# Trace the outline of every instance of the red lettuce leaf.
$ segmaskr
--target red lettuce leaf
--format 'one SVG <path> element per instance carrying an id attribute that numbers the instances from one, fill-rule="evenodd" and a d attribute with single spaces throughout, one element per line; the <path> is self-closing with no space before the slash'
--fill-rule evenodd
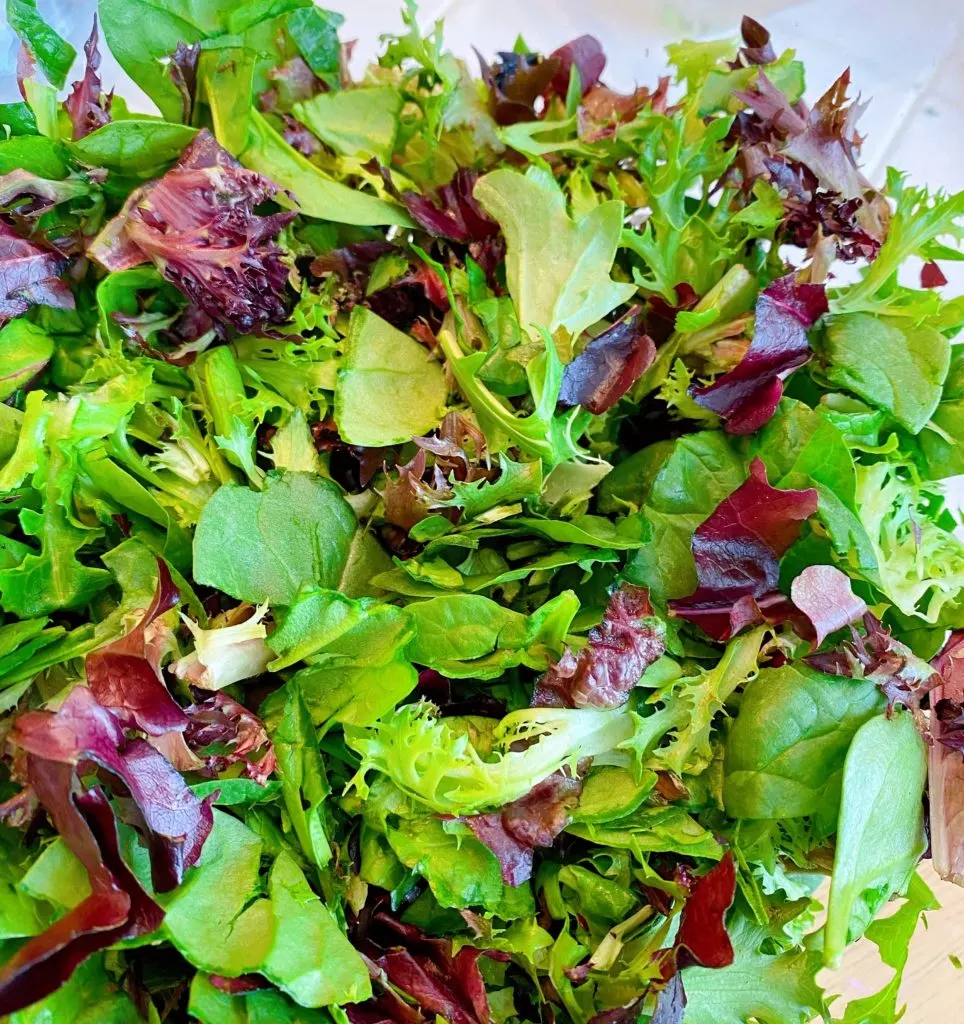
<path id="1" fill-rule="evenodd" d="M 550 59 L 555 60 L 558 66 L 550 84 L 550 90 L 563 99 L 567 97 L 572 65 L 578 69 L 582 96 L 598 83 L 606 64 L 606 56 L 598 39 L 591 35 L 584 34 L 559 47 L 550 54 Z"/>
<path id="2" fill-rule="evenodd" d="M 415 221 L 426 231 L 435 236 L 461 243 L 481 241 L 497 234 L 500 230 L 498 223 L 491 219 L 472 194 L 478 177 L 477 171 L 463 168 L 458 170 L 450 182 L 425 195 L 411 191 L 402 192 L 399 197 Z"/>
<path id="3" fill-rule="evenodd" d="M 188 747 L 204 758 L 207 772 L 214 777 L 235 764 L 242 763 L 244 775 L 264 785 L 276 768 L 276 759 L 271 742 L 263 722 L 252 712 L 222 692 L 217 692 L 207 699 L 186 709 L 188 722 L 185 737 Z M 208 747 L 216 748 L 214 752 L 207 752 Z"/>
<path id="4" fill-rule="evenodd" d="M 792 612 L 790 601 L 776 591 L 779 580 L 779 559 L 797 538 L 801 523 L 816 512 L 818 500 L 816 489 L 782 490 L 769 486 L 763 461 L 757 458 L 752 461 L 748 479 L 721 503 L 695 531 L 692 543 L 698 586 L 689 597 L 668 602 L 672 612 L 696 624 L 716 640 L 726 640 L 741 629 L 767 618 L 787 618 Z"/>
<path id="5" fill-rule="evenodd" d="M 0 323 L 23 314 L 34 304 L 45 305 L 63 309 L 74 309 L 74 299 L 69 287 L 58 276 L 67 266 L 67 259 L 57 252 L 48 251 L 21 237 L 0 220 Z"/>
<path id="6" fill-rule="evenodd" d="M 893 637 L 869 611 L 863 615 L 864 635 L 851 627 L 851 641 L 846 641 L 836 650 L 810 656 L 806 659 L 807 663 L 825 673 L 844 677 L 868 679 L 876 683 L 888 700 L 887 712 L 891 715 L 896 704 L 914 711 L 918 710 L 924 697 L 941 682 L 940 668 L 929 664 L 916 656 L 910 648 Z"/>
<path id="7" fill-rule="evenodd" d="M 927 289 L 932 289 L 942 287 L 948 283 L 948 281 L 941 268 L 935 261 L 931 260 L 924 263 L 920 272 L 920 279 L 921 287 Z"/>
<path id="8" fill-rule="evenodd" d="M 748 435 L 763 426 L 772 416 L 783 392 L 782 378 L 806 362 L 812 356 L 806 332 L 828 309 L 824 286 L 814 284 L 797 284 L 792 274 L 774 281 L 759 296 L 756 304 L 754 336 L 751 345 L 738 365 L 709 385 L 691 388 L 691 394 L 699 405 L 716 413 L 725 419 L 727 432 Z"/>
<path id="9" fill-rule="evenodd" d="M 400 923 L 386 913 L 378 913 L 375 920 L 389 939 L 402 940 L 403 945 L 394 945 L 374 958 L 374 962 L 385 974 L 389 982 L 410 997 L 430 1021 L 439 1015 L 451 1024 L 488 1024 L 490 1017 L 488 1001 L 478 961 L 482 951 L 466 945 L 453 955 L 451 940 L 430 938 L 413 926 Z"/>
<path id="10" fill-rule="evenodd" d="M 611 595 L 608 607 L 600 624 L 590 631 L 586 644 L 577 655 L 568 648 L 558 663 L 549 668 L 536 685 L 532 701 L 533 706 L 614 708 L 622 705 L 643 674 L 665 651 L 665 632 L 663 624 L 654 616 L 647 589 L 623 583 Z"/>
<path id="11" fill-rule="evenodd" d="M 165 686 L 159 663 L 159 652 L 148 642 L 148 629 L 154 620 L 179 604 L 179 594 L 165 562 L 158 558 L 158 584 L 153 600 L 136 627 L 125 636 L 87 655 L 85 666 L 88 686 L 99 704 L 111 710 L 125 727 L 138 729 L 152 736 L 159 736 L 170 731 L 183 731 L 187 725 L 187 717 Z"/>
<path id="12" fill-rule="evenodd" d="M 197 88 L 197 71 L 200 54 L 200 43 L 196 42 L 188 46 L 183 41 L 179 41 L 171 57 L 168 71 L 171 79 L 182 98 L 182 110 L 181 123 L 191 124 Z"/>
<path id="13" fill-rule="evenodd" d="M 35 757 L 74 766 L 86 761 L 94 762 L 125 786 L 139 811 L 140 819 L 136 822 L 146 834 L 151 854 L 152 878 L 157 892 L 170 891 L 179 883 L 186 868 L 196 863 L 213 824 L 213 815 L 208 802 L 198 801 L 182 777 L 158 751 L 142 739 L 128 739 L 118 718 L 98 703 L 90 689 L 84 686 L 76 686 L 57 711 L 26 711 L 15 721 L 10 734 L 11 741 Z"/>
<path id="14" fill-rule="evenodd" d="M 656 347 L 653 341 L 645 332 L 641 312 L 636 308 L 588 343 L 585 347 L 565 368 L 558 401 L 565 406 L 580 405 L 596 415 L 610 409 L 636 382 L 652 363 L 656 355 Z"/>
<path id="15" fill-rule="evenodd" d="M 497 54 L 499 61 L 490 66 L 476 50 L 481 70 L 481 76 L 490 89 L 490 106 L 493 117 L 497 124 L 505 126 L 538 118 L 534 105 L 549 89 L 559 69 L 559 61 L 553 57 L 543 59 L 536 54 L 520 54 L 513 52 L 501 52 Z"/>
<path id="16" fill-rule="evenodd" d="M 819 646 L 827 635 L 861 619 L 867 610 L 866 603 L 853 593 L 850 578 L 834 566 L 826 565 L 812 565 L 805 568 L 791 583 L 791 599 L 796 608 L 804 615 L 807 628 L 803 636 Z"/>
<path id="17" fill-rule="evenodd" d="M 577 804 L 582 787 L 582 779 L 562 772 L 556 772 L 535 785 L 527 795 L 504 806 L 500 811 L 459 818 L 498 859 L 505 884 L 518 885 L 531 878 L 534 850 L 538 847 L 549 848 L 571 820 L 570 809 Z"/>
<path id="18" fill-rule="evenodd" d="M 291 303 L 287 288 L 289 270 L 283 250 L 272 240 L 296 215 L 294 210 L 258 216 L 253 210 L 282 191 L 264 176 L 243 168 L 205 129 L 199 132 L 173 168 L 160 178 L 135 190 L 89 248 L 89 254 L 109 270 L 127 269 L 149 261 L 191 301 L 214 319 L 246 332 L 286 320 Z"/>
<path id="19" fill-rule="evenodd" d="M 739 49 L 739 55 L 744 65 L 763 65 L 777 61 L 777 55 L 772 45 L 770 32 L 761 24 L 751 17 L 744 15 L 741 21 L 741 35 L 745 45 Z"/>
<path id="20" fill-rule="evenodd" d="M 101 90 L 101 82 L 98 72 L 101 58 L 98 49 L 98 36 L 97 19 L 95 14 L 90 35 L 85 45 L 86 67 L 83 78 L 73 84 L 71 92 L 64 102 L 64 106 L 70 118 L 73 128 L 73 140 L 81 139 L 110 121 L 112 94 L 102 97 Z"/>
<path id="21" fill-rule="evenodd" d="M 677 968 L 682 968 L 694 964 L 709 968 L 721 968 L 732 964 L 735 955 L 725 927 L 725 916 L 735 897 L 736 873 L 733 854 L 729 851 L 710 872 L 698 879 L 684 905 L 675 943 Z"/>
<path id="22" fill-rule="evenodd" d="M 0 1015 L 4 1016 L 40 1000 L 61 986 L 88 956 L 119 941 L 154 932 L 163 921 L 163 910 L 146 894 L 120 854 L 114 815 L 103 793 L 96 788 L 81 792 L 72 767 L 30 756 L 28 770 L 30 784 L 61 836 L 87 870 L 92 894 L 39 935 L 28 940 L 4 966 L 0 975 Z"/>

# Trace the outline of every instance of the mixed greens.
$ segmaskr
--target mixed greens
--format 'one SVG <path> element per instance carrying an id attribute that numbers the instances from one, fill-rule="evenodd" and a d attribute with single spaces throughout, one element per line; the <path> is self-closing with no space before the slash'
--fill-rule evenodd
<path id="1" fill-rule="evenodd" d="M 0 104 L 0 707 L 3 713 L 0 824 L 0 1016 L 14 1024 L 201 1022 L 205 1024 L 538 1024 L 803 1024 L 817 1017 L 854 1024 L 895 1022 L 910 936 L 935 899 L 915 870 L 927 854 L 943 876 L 964 882 L 964 551 L 941 482 L 964 471 L 964 298 L 946 298 L 940 262 L 963 258 L 964 196 L 928 192 L 891 170 L 884 185 L 865 178 L 847 72 L 807 107 L 802 64 L 749 18 L 741 39 L 668 46 L 669 76 L 626 95 L 607 88 L 601 43 L 585 35 L 542 57 L 524 43 L 481 57 L 478 78 L 408 6 L 378 60 L 354 81 L 338 15 L 303 0 L 101 0 L 78 78 L 61 100 L 76 55 L 29 0 L 7 0 L 7 21 L 22 41 L 19 100 Z M 881 992 L 840 1006 L 816 978 L 856 940 L 874 942 L 893 977 Z M 158 112 L 135 112 L 100 82 L 99 33 Z"/>

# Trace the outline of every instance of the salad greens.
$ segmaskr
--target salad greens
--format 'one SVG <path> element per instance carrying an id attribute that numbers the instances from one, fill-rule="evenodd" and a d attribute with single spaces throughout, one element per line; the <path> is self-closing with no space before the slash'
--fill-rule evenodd
<path id="1" fill-rule="evenodd" d="M 20 100 L 0 106 L 0 807 L 0 1018 L 54 1024 L 295 1024 L 776 1024 L 896 1022 L 911 934 L 936 901 L 915 871 L 929 845 L 939 874 L 964 885 L 964 548 L 943 482 L 964 470 L 964 299 L 947 296 L 942 263 L 963 258 L 964 196 L 927 191 L 892 170 L 880 184 L 864 177 L 847 71 L 809 106 L 802 64 L 748 17 L 737 41 L 683 41 L 667 48 L 668 77 L 624 95 L 604 85 L 605 51 L 587 34 L 541 56 L 524 45 L 480 57 L 480 74 L 445 48 L 442 22 L 423 27 L 411 0 L 375 64 L 353 77 L 340 15 L 304 1 L 104 0 L 80 60 L 31 0 L 6 0 L 7 22 L 21 42 Z M 818 973 L 867 940 L 892 974 L 882 991 L 842 1005 Z M 134 112 L 100 80 L 100 36 L 155 107 Z"/>

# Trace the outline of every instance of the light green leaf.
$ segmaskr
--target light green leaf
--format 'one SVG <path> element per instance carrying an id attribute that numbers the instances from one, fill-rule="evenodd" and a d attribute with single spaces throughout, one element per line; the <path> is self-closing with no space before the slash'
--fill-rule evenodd
<path id="1" fill-rule="evenodd" d="M 269 880 L 269 891 L 275 922 L 273 943 L 261 969 L 262 973 L 302 1006 L 315 1007 L 364 1001 L 372 995 L 367 968 L 331 912 L 312 891 L 291 854 L 283 852 L 274 861 Z"/>
<path id="2" fill-rule="evenodd" d="M 898 710 L 891 719 L 882 714 L 869 720 L 855 733 L 845 763 L 835 854 L 824 936 L 824 962 L 836 967 L 847 943 L 859 937 L 882 906 L 891 896 L 905 891 L 925 847 L 922 796 L 926 775 L 926 750 L 911 713 Z"/>
<path id="3" fill-rule="evenodd" d="M 429 350 L 395 328 L 365 307 L 358 305 L 353 310 L 335 393 L 335 418 L 341 438 L 352 444 L 376 447 L 406 442 L 438 426 L 444 414 L 447 391 L 442 365 L 432 359 Z"/>
<path id="4" fill-rule="evenodd" d="M 262 174 L 294 195 L 304 215 L 345 224 L 364 226 L 381 225 L 415 226 L 402 207 L 337 182 L 286 143 L 257 110 L 251 109 L 248 144 L 239 158 L 245 166 Z"/>
<path id="5" fill-rule="evenodd" d="M 403 101 L 401 93 L 392 85 L 358 87 L 346 90 L 324 92 L 293 106 L 293 114 L 316 135 L 341 155 L 366 160 L 374 158 L 386 166 L 390 165 Z"/>
<path id="6" fill-rule="evenodd" d="M 573 339 L 634 294 L 635 285 L 613 282 L 609 276 L 620 237 L 623 210 L 620 201 L 602 203 L 576 223 L 567 214 L 565 195 L 549 171 L 532 165 L 524 175 L 510 169 L 498 169 L 478 180 L 474 196 L 502 227 L 507 243 L 506 270 L 508 284 L 522 327 L 532 334 L 539 326 L 552 333 L 563 326 Z"/>

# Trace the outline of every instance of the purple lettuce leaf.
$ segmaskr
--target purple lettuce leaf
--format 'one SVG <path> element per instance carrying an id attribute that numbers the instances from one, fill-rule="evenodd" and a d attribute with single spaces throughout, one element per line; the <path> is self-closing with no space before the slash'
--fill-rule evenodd
<path id="1" fill-rule="evenodd" d="M 23 238 L 0 220 L 0 325 L 12 318 L 23 315 L 34 304 L 66 309 L 74 309 L 74 298 L 67 284 L 58 277 L 67 266 L 67 259 L 59 253 L 46 250 Z"/>
<path id="2" fill-rule="evenodd" d="M 149 261 L 193 303 L 216 320 L 246 332 L 287 319 L 292 298 L 287 289 L 289 267 L 283 250 L 273 240 L 296 215 L 293 210 L 258 216 L 254 209 L 282 191 L 261 175 L 243 168 L 204 128 L 193 140 L 174 167 L 159 179 L 136 189 L 89 247 L 89 254 L 109 270 L 127 269 Z"/>
<path id="3" fill-rule="evenodd" d="M 672 613 L 698 625 L 713 638 L 723 641 L 749 625 L 771 618 L 782 620 L 793 614 L 789 600 L 778 592 L 780 558 L 798 537 L 801 524 L 816 512 L 818 500 L 816 489 L 783 490 L 770 487 L 762 460 L 757 458 L 752 461 L 748 479 L 721 503 L 695 531 L 692 544 L 698 584 L 692 596 L 668 602 Z"/>
<path id="4" fill-rule="evenodd" d="M 31 756 L 28 760 L 28 778 L 31 786 L 62 838 L 87 871 L 92 893 L 43 932 L 25 942 L 0 971 L 0 1015 L 11 1014 L 47 996 L 61 986 L 88 956 L 117 942 L 154 932 L 164 919 L 163 910 L 146 894 L 120 854 L 114 813 L 100 789 L 81 790 L 71 766 Z"/>
<path id="5" fill-rule="evenodd" d="M 151 854 L 152 877 L 156 891 L 169 892 L 179 883 L 186 868 L 195 864 L 213 824 L 213 815 L 208 802 L 198 801 L 182 777 L 160 753 L 143 739 L 127 737 L 120 721 L 97 701 L 89 688 L 76 685 L 57 711 L 27 711 L 17 718 L 10 733 L 10 740 L 35 758 L 74 766 L 90 761 L 102 768 L 127 789 L 139 813 L 134 823 L 145 833 Z"/>
<path id="6" fill-rule="evenodd" d="M 535 54 L 519 54 L 511 51 L 497 53 L 499 60 L 490 66 L 476 50 L 480 65 L 482 79 L 489 88 L 491 113 L 497 124 L 504 126 L 537 119 L 536 102 L 542 98 L 550 88 L 559 69 L 559 61 L 553 57 L 544 59 Z"/>
<path id="7" fill-rule="evenodd" d="M 531 706 L 616 708 L 623 704 L 644 673 L 665 651 L 665 628 L 653 613 L 647 589 L 623 583 L 611 595 L 608 607 L 600 624 L 590 631 L 586 644 L 578 654 L 567 648 L 561 659 L 548 669 L 536 685 Z"/>
<path id="8" fill-rule="evenodd" d="M 558 67 L 550 83 L 550 90 L 564 100 L 567 95 L 573 64 L 578 70 L 582 96 L 598 83 L 606 64 L 606 56 L 598 39 L 592 35 L 584 34 L 559 47 L 550 54 L 550 59 L 557 61 Z"/>
<path id="9" fill-rule="evenodd" d="M 64 104 L 73 126 L 73 140 L 81 139 L 109 122 L 112 99 L 112 93 L 102 97 L 101 81 L 98 72 L 101 60 L 98 48 L 98 32 L 97 19 L 95 15 L 91 32 L 84 48 L 86 59 L 86 66 L 83 78 L 73 84 L 72 89 Z"/>
<path id="10" fill-rule="evenodd" d="M 931 704 L 928 785 L 930 822 L 930 842 L 934 868 L 940 877 L 964 886 L 964 639 L 964 631 L 954 631 L 931 664 L 940 677 L 940 683 L 930 694 Z"/>
<path id="11" fill-rule="evenodd" d="M 797 283 L 792 274 L 776 280 L 760 293 L 756 303 L 754 336 L 749 348 L 738 365 L 707 386 L 691 388 L 691 395 L 699 405 L 722 416 L 728 433 L 747 434 L 755 432 L 773 416 L 783 392 L 783 378 L 809 360 L 812 355 L 806 332 L 829 309 L 823 285 Z"/>
<path id="12" fill-rule="evenodd" d="M 466 244 L 481 241 L 499 233 L 499 224 L 491 219 L 473 196 L 473 190 L 479 174 L 475 171 L 463 168 L 458 170 L 450 182 L 426 194 L 409 191 L 401 193 L 399 197 L 415 221 L 426 231 L 435 236 Z"/>
<path id="13" fill-rule="evenodd" d="M 851 639 L 840 644 L 837 649 L 812 655 L 806 659 L 807 663 L 825 673 L 844 677 L 868 679 L 876 683 L 888 700 L 887 714 L 892 714 L 895 706 L 900 705 L 912 711 L 918 710 L 924 697 L 941 682 L 941 669 L 936 661 L 933 667 L 915 655 L 910 648 L 896 639 L 871 612 L 865 612 L 863 616 L 864 634 L 851 626 Z"/>
<path id="14" fill-rule="evenodd" d="M 656 346 L 644 330 L 642 313 L 636 308 L 589 342 L 585 347 L 565 368 L 558 402 L 567 407 L 580 405 L 596 415 L 605 412 L 626 394 L 656 358 Z"/>
<path id="15" fill-rule="evenodd" d="M 179 601 L 179 594 L 164 560 L 158 559 L 158 584 L 153 600 L 136 627 L 125 636 L 89 654 L 86 659 L 85 667 L 88 686 L 99 704 L 111 710 L 125 727 L 138 729 L 155 737 L 171 731 L 183 731 L 187 725 L 187 717 L 166 688 L 159 664 L 159 651 L 149 643 L 147 632 L 154 620 L 176 606 Z"/>

